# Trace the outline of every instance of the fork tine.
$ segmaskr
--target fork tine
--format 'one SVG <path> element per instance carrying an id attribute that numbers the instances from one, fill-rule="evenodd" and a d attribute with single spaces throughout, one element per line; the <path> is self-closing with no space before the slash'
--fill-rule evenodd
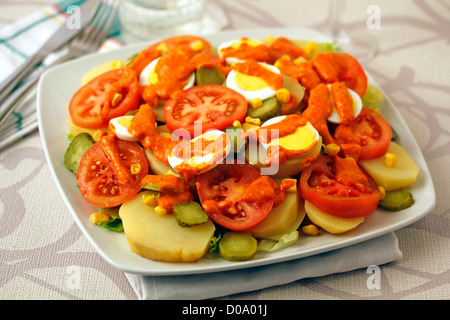
<path id="1" fill-rule="evenodd" d="M 89 45 L 99 47 L 106 39 L 108 35 L 109 30 L 116 16 L 118 9 L 117 0 L 111 0 L 107 2 L 109 3 L 104 4 L 104 8 L 103 12 L 99 13 L 98 16 L 99 18 L 96 24 L 93 24 L 93 29 L 89 36 L 88 41 Z"/>

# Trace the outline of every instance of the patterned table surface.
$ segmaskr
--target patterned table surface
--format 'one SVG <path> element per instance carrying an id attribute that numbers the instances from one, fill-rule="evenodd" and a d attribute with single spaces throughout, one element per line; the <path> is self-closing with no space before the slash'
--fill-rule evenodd
<path id="1" fill-rule="evenodd" d="M 423 219 L 396 232 L 403 256 L 401 260 L 381 266 L 381 281 L 379 289 L 368 289 L 366 269 L 298 281 L 288 284 L 236 295 L 226 298 L 235 299 L 450 299 L 450 244 L 449 223 L 450 201 L 448 194 L 450 187 L 450 171 L 448 165 L 450 158 L 450 64 L 448 59 L 450 52 L 450 2 L 443 0 L 367 0 L 361 1 L 347 0 L 342 19 L 345 30 L 365 30 L 379 42 L 379 51 L 375 58 L 364 65 L 391 98 L 412 131 L 426 159 L 435 185 L 437 200 L 436 208 Z M 136 299 L 136 295 L 124 275 L 102 259 L 83 236 L 65 206 L 55 186 L 45 159 L 38 131 L 0 152 L 0 290 L 0 299 Z M 223 9 L 229 20 L 228 29 L 271 27 L 308 27 L 323 30 L 330 18 L 328 1 L 273 0 L 213 0 Z M 52 2 L 51 0 L 28 1 L 22 0 L 0 0 L 0 28 Z M 74 288 L 67 282 L 72 267 L 81 270 L 82 288 Z M 378 28 L 369 28 L 369 21 L 373 7 L 381 13 Z"/>

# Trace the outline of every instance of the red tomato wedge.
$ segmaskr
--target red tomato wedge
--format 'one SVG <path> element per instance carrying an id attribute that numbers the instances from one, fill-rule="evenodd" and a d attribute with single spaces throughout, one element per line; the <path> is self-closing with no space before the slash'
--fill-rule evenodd
<path id="1" fill-rule="evenodd" d="M 213 221 L 230 230 L 239 231 L 244 231 L 250 229 L 264 219 L 273 207 L 275 195 L 273 189 L 266 179 L 270 179 L 266 176 L 263 176 L 254 168 L 247 164 L 222 164 L 212 169 L 199 175 L 196 184 L 198 193 L 202 206 Z"/>
<path id="2" fill-rule="evenodd" d="M 334 159 L 330 156 L 322 156 L 314 161 L 311 165 L 302 171 L 299 183 L 299 191 L 301 196 L 306 200 L 325 212 L 331 215 L 343 218 L 349 218 L 364 217 L 372 213 L 377 208 L 379 200 L 380 194 L 378 187 L 371 177 L 361 168 L 357 174 L 364 174 L 369 184 L 363 186 L 351 183 L 343 184 L 337 180 L 333 164 Z"/>
<path id="3" fill-rule="evenodd" d="M 355 135 L 360 138 L 361 151 L 360 160 L 369 159 L 373 159 L 384 155 L 388 150 L 392 136 L 392 131 L 388 122 L 377 112 L 369 108 L 363 107 L 362 110 L 352 123 L 352 130 Z"/>
<path id="4" fill-rule="evenodd" d="M 76 175 L 79 188 L 82 195 L 86 201 L 92 205 L 99 207 L 114 207 L 119 205 L 133 197 L 140 189 L 141 180 L 148 174 L 148 164 L 142 148 L 136 143 L 117 139 L 117 143 L 121 164 L 131 172 L 131 165 L 139 166 L 139 172 L 136 174 L 129 173 L 133 180 L 125 184 L 119 181 L 110 160 L 106 154 L 100 142 L 96 143 L 84 153 L 81 159 L 79 168 Z"/>
<path id="5" fill-rule="evenodd" d="M 173 95 L 166 103 L 164 107 L 164 116 L 168 129 L 172 132 L 177 129 L 186 129 L 192 138 L 210 129 L 224 130 L 228 127 L 232 126 L 233 122 L 237 120 L 243 123 L 247 113 L 247 101 L 242 95 L 231 89 L 220 85 L 198 85 Z"/>
<path id="6" fill-rule="evenodd" d="M 137 79 L 133 74 L 127 75 L 128 79 L 123 79 L 124 69 L 117 69 L 101 74 L 80 88 L 73 96 L 69 105 L 69 111 L 72 121 L 77 125 L 84 128 L 91 128 L 95 129 L 107 127 L 109 120 L 116 117 L 125 115 L 126 113 L 139 107 L 139 85 Z"/>

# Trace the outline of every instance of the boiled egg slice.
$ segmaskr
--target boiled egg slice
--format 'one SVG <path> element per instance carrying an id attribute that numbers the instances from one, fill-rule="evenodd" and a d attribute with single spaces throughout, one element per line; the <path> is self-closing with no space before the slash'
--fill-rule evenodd
<path id="1" fill-rule="evenodd" d="M 306 125 L 297 127 L 294 133 L 285 136 L 272 139 L 269 143 L 265 143 L 261 141 L 261 145 L 266 149 L 272 145 L 278 145 L 288 150 L 309 150 L 312 145 L 316 145 L 320 140 L 320 136 L 317 130 L 316 130 L 308 121 Z M 267 120 L 260 128 L 274 124 L 278 123 L 287 117 L 285 116 L 280 116 Z"/>
<path id="2" fill-rule="evenodd" d="M 215 167 L 223 161 L 231 150 L 231 145 L 230 140 L 226 133 L 220 130 L 212 129 L 194 138 L 189 141 L 183 140 L 189 143 L 180 143 L 174 148 L 168 158 L 169 165 L 175 170 L 180 173 L 187 170 L 197 174 L 205 172 Z"/>
<path id="3" fill-rule="evenodd" d="M 358 116 L 362 109 L 362 100 L 360 96 L 354 91 L 348 88 L 347 88 L 353 101 L 353 110 L 355 118 Z M 333 110 L 331 115 L 327 120 L 330 122 L 339 124 L 341 121 L 340 117 L 337 112 L 335 106 L 333 99 L 330 100 L 332 100 Z M 331 96 L 331 86 L 329 83 L 328 88 L 328 89 L 330 93 L 330 98 Z"/>
<path id="4" fill-rule="evenodd" d="M 142 85 L 147 85 L 154 84 L 158 83 L 158 75 L 155 71 L 155 68 L 160 58 L 157 58 L 150 63 L 144 68 L 139 77 L 139 83 Z M 195 72 L 190 75 L 188 80 L 183 89 L 187 89 L 193 86 L 195 81 Z"/>
<path id="5" fill-rule="evenodd" d="M 119 139 L 129 141 L 138 141 L 139 139 L 128 132 L 128 129 L 133 118 L 133 116 L 120 116 L 122 117 L 117 117 L 110 120 L 109 125 L 109 130 L 114 132 Z"/>
<path id="6" fill-rule="evenodd" d="M 263 44 L 261 41 L 245 38 L 240 38 L 242 39 L 233 40 L 226 42 L 222 43 L 218 48 L 218 54 L 220 59 L 224 58 L 224 50 L 228 48 L 233 49 L 237 49 L 241 46 L 240 45 L 245 43 L 246 44 L 251 47 L 256 47 Z M 229 56 L 225 58 L 225 62 L 229 65 L 236 63 L 243 62 L 244 60 L 231 56 Z"/>
<path id="7" fill-rule="evenodd" d="M 226 86 L 236 91 L 245 97 L 248 102 L 252 101 L 254 99 L 258 98 L 262 100 L 267 99 L 276 95 L 276 90 L 272 89 L 266 81 L 266 80 L 260 77 L 252 75 L 249 75 L 235 71 L 236 70 L 231 70 L 228 75 L 226 79 Z M 272 65 L 260 62 L 259 64 L 271 71 L 277 74 L 281 74 L 280 70 L 276 67 Z"/>

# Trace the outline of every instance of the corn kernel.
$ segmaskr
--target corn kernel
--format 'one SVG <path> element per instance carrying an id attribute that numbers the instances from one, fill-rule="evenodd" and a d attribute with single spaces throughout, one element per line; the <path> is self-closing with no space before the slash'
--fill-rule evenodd
<path id="1" fill-rule="evenodd" d="M 324 149 L 325 153 L 331 156 L 333 156 L 337 155 L 340 151 L 340 146 L 334 143 L 329 143 L 331 144 L 327 144 Z"/>
<path id="2" fill-rule="evenodd" d="M 117 69 L 121 69 L 125 66 L 124 65 L 123 61 L 119 60 L 117 60 L 112 63 L 112 68 L 113 70 Z"/>
<path id="3" fill-rule="evenodd" d="M 294 60 L 294 64 L 298 66 L 299 65 L 307 61 L 304 57 L 299 57 Z"/>
<path id="4" fill-rule="evenodd" d="M 94 132 L 92 137 L 95 142 L 98 142 L 101 138 L 102 137 L 105 135 L 107 135 L 107 133 L 105 129 L 99 129 Z"/>
<path id="5" fill-rule="evenodd" d="M 319 231 L 317 227 L 315 225 L 311 224 L 309 225 L 303 226 L 302 229 L 303 232 L 308 235 L 314 236 L 318 235 Z"/>
<path id="6" fill-rule="evenodd" d="M 267 36 L 266 40 L 268 44 L 269 43 L 273 43 L 271 42 L 275 41 L 275 37 L 273 36 Z"/>
<path id="7" fill-rule="evenodd" d="M 385 191 L 384 187 L 380 186 L 378 186 L 378 188 L 380 192 L 380 200 L 384 199 L 386 195 L 386 189 Z"/>
<path id="8" fill-rule="evenodd" d="M 155 207 L 156 206 L 158 197 L 154 194 L 143 194 L 142 197 L 143 203 L 147 206 L 151 207 Z"/>
<path id="9" fill-rule="evenodd" d="M 278 68 L 279 69 L 281 69 L 283 66 L 283 64 L 281 60 L 279 59 L 275 61 L 274 66 Z"/>
<path id="10" fill-rule="evenodd" d="M 162 43 L 161 43 L 157 46 L 156 50 L 163 54 L 167 53 L 168 51 L 169 53 L 169 50 L 167 46 L 163 41 Z"/>
<path id="11" fill-rule="evenodd" d="M 245 122 L 251 124 L 259 126 L 261 125 L 261 121 L 260 118 L 253 118 L 248 116 L 245 118 Z"/>
<path id="12" fill-rule="evenodd" d="M 241 122 L 239 120 L 235 120 L 232 125 L 234 126 L 232 127 L 241 127 Z"/>
<path id="13" fill-rule="evenodd" d="M 204 43 L 200 40 L 196 40 L 198 41 L 191 42 L 190 45 L 191 49 L 195 51 L 199 51 L 203 49 L 204 47 Z"/>
<path id="14" fill-rule="evenodd" d="M 135 175 L 139 173 L 141 170 L 141 165 L 139 163 L 136 163 L 132 164 L 130 169 L 131 173 L 131 174 Z"/>
<path id="15" fill-rule="evenodd" d="M 392 168 L 396 166 L 397 162 L 397 158 L 395 154 L 390 153 L 386 153 L 385 156 L 385 163 L 388 167 Z"/>
<path id="16" fill-rule="evenodd" d="M 255 130 L 259 128 L 260 126 L 245 122 L 246 123 L 242 124 L 242 128 L 244 131 Z"/>
<path id="17" fill-rule="evenodd" d="M 313 42 L 311 41 L 307 43 L 305 50 L 308 56 L 310 56 L 314 54 L 317 50 L 317 46 L 316 42 Z"/>
<path id="18" fill-rule="evenodd" d="M 373 110 L 379 114 L 381 114 L 381 112 L 379 108 L 378 107 L 373 109 Z"/>
<path id="19" fill-rule="evenodd" d="M 171 138 L 171 134 L 167 132 L 162 132 L 158 134 L 160 135 L 160 136 L 168 138 Z"/>
<path id="20" fill-rule="evenodd" d="M 166 209 L 159 206 L 156 206 L 155 209 L 155 211 L 158 215 L 163 216 L 167 214 L 167 210 Z"/>
<path id="21" fill-rule="evenodd" d="M 281 102 L 281 103 L 285 103 L 289 102 L 290 98 L 290 92 L 286 88 L 282 88 L 276 91 L 276 96 L 277 100 Z"/>
<path id="22" fill-rule="evenodd" d="M 97 225 L 98 224 L 105 221 L 109 221 L 109 215 L 103 212 L 94 212 L 96 213 L 92 213 L 89 218 L 92 223 Z"/>
<path id="23" fill-rule="evenodd" d="M 250 106 L 254 109 L 258 108 L 262 106 L 262 100 L 259 98 L 255 98 L 250 101 L 249 102 Z"/>
<path id="24" fill-rule="evenodd" d="M 114 97 L 113 98 L 111 103 L 113 107 L 117 106 L 119 104 L 123 97 L 120 93 L 115 93 Z"/>

